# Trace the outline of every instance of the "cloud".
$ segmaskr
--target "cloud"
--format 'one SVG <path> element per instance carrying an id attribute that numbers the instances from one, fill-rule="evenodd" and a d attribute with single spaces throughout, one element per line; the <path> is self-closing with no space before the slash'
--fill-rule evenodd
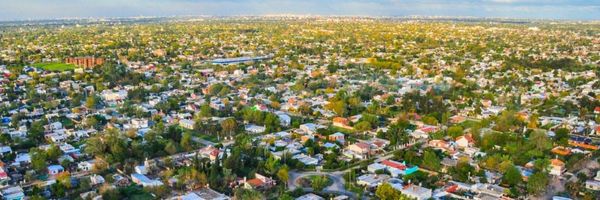
<path id="1" fill-rule="evenodd" d="M 0 20 L 62 18 L 85 17 L 118 17 L 141 16 L 207 15 L 255 15 L 278 14 L 303 14 L 336 15 L 401 16 L 412 15 L 465 16 L 488 17 L 548 18 L 553 19 L 600 19 L 600 0 L 16 0 L 0 0 Z"/>

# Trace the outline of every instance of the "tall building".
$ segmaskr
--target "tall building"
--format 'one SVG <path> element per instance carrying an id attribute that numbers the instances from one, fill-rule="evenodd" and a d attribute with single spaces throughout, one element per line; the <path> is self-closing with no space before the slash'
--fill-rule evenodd
<path id="1" fill-rule="evenodd" d="M 80 67 L 89 68 L 104 64 L 104 59 L 102 58 L 96 58 L 91 56 L 87 56 L 85 57 L 73 57 L 67 58 L 66 57 L 65 62 L 69 64 L 73 64 Z"/>

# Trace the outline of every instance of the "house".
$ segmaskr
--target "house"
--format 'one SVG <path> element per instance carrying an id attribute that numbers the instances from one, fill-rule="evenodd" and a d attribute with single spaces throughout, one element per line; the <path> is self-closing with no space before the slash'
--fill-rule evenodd
<path id="1" fill-rule="evenodd" d="M 600 181 L 591 180 L 587 180 L 585 183 L 585 187 L 590 190 L 599 191 L 600 191 Z"/>
<path id="2" fill-rule="evenodd" d="M 426 133 L 420 130 L 414 130 L 416 131 L 409 132 L 410 136 L 417 139 L 425 139 L 429 137 L 430 136 Z"/>
<path id="3" fill-rule="evenodd" d="M 113 91 L 111 90 L 105 90 L 101 92 L 101 97 L 106 101 L 121 101 L 126 99 L 128 94 L 126 90 Z"/>
<path id="4" fill-rule="evenodd" d="M 559 176 L 566 170 L 564 162 L 558 159 L 551 159 L 550 162 L 550 174 L 554 175 Z"/>
<path id="5" fill-rule="evenodd" d="M 105 179 L 102 176 L 94 174 L 90 176 L 90 180 L 92 185 L 100 185 L 104 183 L 105 183 Z"/>
<path id="6" fill-rule="evenodd" d="M 134 171 L 139 174 L 143 174 L 144 175 L 148 173 L 148 170 L 146 166 L 144 165 L 138 165 L 134 167 Z"/>
<path id="7" fill-rule="evenodd" d="M 146 119 L 132 119 L 130 123 L 130 128 L 139 129 L 147 128 L 149 127 L 148 120 Z"/>
<path id="8" fill-rule="evenodd" d="M 131 176 L 131 180 L 135 183 L 144 187 L 149 187 L 160 186 L 164 184 L 159 180 L 153 180 L 142 174 L 134 173 L 132 173 Z"/>
<path id="9" fill-rule="evenodd" d="M 4 163 L 0 161 L 0 187 L 6 186 L 11 178 L 9 177 L 4 165 L 5 165 Z"/>
<path id="10" fill-rule="evenodd" d="M 600 191 L 600 171 L 597 171 L 595 176 L 594 179 L 586 181 L 585 186 L 586 188 L 591 190 Z"/>
<path id="11" fill-rule="evenodd" d="M 346 147 L 346 151 L 344 151 L 344 155 L 345 155 L 350 158 L 354 158 L 363 159 L 367 158 L 367 157 L 370 153 L 370 145 L 366 143 L 362 142 L 358 142 L 358 143 L 353 144 Z"/>
<path id="12" fill-rule="evenodd" d="M 449 122 L 454 124 L 458 124 L 463 122 L 466 121 L 466 117 L 458 115 L 455 115 L 449 118 Z"/>
<path id="13" fill-rule="evenodd" d="M 378 186 L 383 183 L 390 178 L 388 175 L 382 174 L 367 174 L 357 177 L 357 184 L 363 186 L 365 186 L 369 188 L 374 188 Z"/>
<path id="14" fill-rule="evenodd" d="M 52 134 L 46 134 L 45 137 L 47 140 L 52 142 L 53 143 L 61 143 L 66 142 L 66 141 L 68 137 L 66 134 L 54 133 L 50 133 Z"/>
<path id="15" fill-rule="evenodd" d="M 225 195 L 215 191 L 207 187 L 198 190 L 192 191 L 184 195 L 171 198 L 168 200 L 228 200 L 232 199 Z"/>
<path id="16" fill-rule="evenodd" d="M 384 139 L 378 138 L 371 138 L 368 142 L 371 146 L 373 148 L 378 151 L 382 150 L 391 143 L 390 142 L 390 141 Z"/>
<path id="17" fill-rule="evenodd" d="M 418 166 L 408 167 L 404 162 L 402 163 L 390 160 L 384 160 L 380 162 L 382 165 L 386 166 L 386 170 L 393 176 L 391 177 L 398 177 L 399 175 L 403 176 L 405 175 L 409 175 L 419 170 Z"/>
<path id="18" fill-rule="evenodd" d="M 299 129 L 303 131 L 308 134 L 312 134 L 316 133 L 317 129 L 318 129 L 318 125 L 317 125 L 313 123 L 305 123 L 307 124 L 303 124 L 299 126 Z"/>
<path id="19" fill-rule="evenodd" d="M 298 154 L 293 156 L 292 155 L 292 159 L 295 159 L 307 166 L 316 165 L 318 165 L 319 161 L 319 159 L 314 158 L 304 154 Z"/>
<path id="20" fill-rule="evenodd" d="M 12 148 L 9 146 L 1 146 L 0 149 L 0 155 L 5 156 L 3 155 L 8 154 L 12 153 Z"/>
<path id="21" fill-rule="evenodd" d="M 14 162 L 13 165 L 17 165 L 18 166 L 22 163 L 24 164 L 31 163 L 31 155 L 30 155 L 27 153 L 18 153 L 16 157 Z"/>
<path id="22" fill-rule="evenodd" d="M 295 199 L 296 200 L 325 200 L 325 198 L 319 196 L 312 193 L 308 193 L 308 194 L 303 195 Z"/>
<path id="23" fill-rule="evenodd" d="M 483 184 L 480 183 L 473 185 L 472 188 L 475 192 L 479 193 L 477 197 L 474 198 L 478 199 L 499 199 L 504 196 L 504 192 L 509 190 L 508 189 L 497 185 L 487 184 Z"/>
<path id="24" fill-rule="evenodd" d="M 7 200 L 21 200 L 25 199 L 25 197 L 24 190 L 19 186 L 13 186 L 15 187 L 11 187 L 3 189 L 2 190 L 0 193 L 0 196 L 2 196 L 2 199 Z"/>
<path id="25" fill-rule="evenodd" d="M 257 173 L 255 173 L 255 178 L 251 179 L 248 180 L 244 179 L 242 184 L 243 184 L 245 188 L 262 189 L 267 189 L 272 187 L 276 185 L 276 184 L 275 180 Z"/>
<path id="26" fill-rule="evenodd" d="M 340 117 L 334 117 L 332 120 L 332 124 L 333 126 L 342 128 L 347 129 L 353 130 L 353 128 L 354 127 L 350 126 L 350 120 L 346 118 Z"/>
<path id="27" fill-rule="evenodd" d="M 222 154 L 221 150 L 212 146 L 208 146 L 199 150 L 199 154 L 201 157 L 208 158 L 212 161 L 210 162 L 215 162 L 217 158 L 221 158 L 219 157 L 223 155 Z"/>
<path id="28" fill-rule="evenodd" d="M 368 164 L 367 171 L 375 174 L 376 173 L 381 172 L 379 171 L 384 171 L 387 167 L 388 166 L 378 163 L 374 163 L 369 165 Z"/>
<path id="29" fill-rule="evenodd" d="M 95 160 L 86 160 L 88 161 L 83 161 L 78 163 L 78 169 L 82 171 L 89 171 L 93 169 L 95 162 Z"/>
<path id="30" fill-rule="evenodd" d="M 422 187 L 414 184 L 409 184 L 405 186 L 399 187 L 402 185 L 397 184 L 393 184 L 395 185 L 392 185 L 395 189 L 399 191 L 403 194 L 411 198 L 418 200 L 424 200 L 432 198 L 433 193 L 431 189 Z"/>
<path id="31" fill-rule="evenodd" d="M 184 119 L 179 121 L 179 126 L 180 126 L 187 129 L 194 129 L 195 122 L 192 120 L 186 119 Z"/>
<path id="32" fill-rule="evenodd" d="M 474 143 L 474 141 L 471 135 L 472 134 L 465 134 L 465 135 L 457 137 L 455 140 L 455 142 L 459 148 L 463 149 L 472 146 Z"/>
<path id="33" fill-rule="evenodd" d="M 53 176 L 58 174 L 64 172 L 64 168 L 60 165 L 51 165 L 47 167 L 48 173 L 49 175 Z"/>
<path id="34" fill-rule="evenodd" d="M 264 126 L 260 126 L 252 124 L 248 125 L 247 126 L 246 124 L 245 129 L 247 132 L 256 134 L 265 132 L 266 131 L 266 127 Z"/>
<path id="35" fill-rule="evenodd" d="M 436 149 L 439 149 L 443 151 L 454 151 L 454 150 L 453 146 L 449 143 L 445 141 L 441 140 L 431 140 L 428 142 L 428 146 L 432 147 Z"/>
<path id="36" fill-rule="evenodd" d="M 342 143 L 342 145 L 345 141 L 345 135 L 343 133 L 337 132 L 328 136 L 328 140 L 332 141 L 336 141 Z"/>
<path id="37" fill-rule="evenodd" d="M 15 140 L 13 139 L 23 139 L 27 137 L 27 133 L 26 130 L 16 130 L 14 131 L 10 131 L 9 134 L 11 138 L 11 139 Z"/>
<path id="38" fill-rule="evenodd" d="M 284 127 L 287 127 L 291 125 L 291 117 L 288 115 L 282 112 L 277 112 L 279 113 L 276 113 L 280 121 L 280 125 Z"/>

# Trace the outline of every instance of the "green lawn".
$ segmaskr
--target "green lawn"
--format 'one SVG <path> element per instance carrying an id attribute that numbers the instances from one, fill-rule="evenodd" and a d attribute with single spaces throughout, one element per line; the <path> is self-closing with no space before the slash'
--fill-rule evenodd
<path id="1" fill-rule="evenodd" d="M 203 139 L 211 142 L 218 143 L 219 141 L 217 137 L 212 135 L 202 134 L 197 134 L 196 136 Z"/>
<path id="2" fill-rule="evenodd" d="M 215 136 L 202 133 L 199 133 L 193 130 L 188 129 L 184 129 L 184 132 L 189 133 L 193 136 L 206 140 L 211 142 L 218 143 L 219 141 L 217 137 Z"/>
<path id="3" fill-rule="evenodd" d="M 35 67 L 50 71 L 64 71 L 71 70 L 75 69 L 76 66 L 72 64 L 58 63 L 38 63 L 33 65 Z"/>

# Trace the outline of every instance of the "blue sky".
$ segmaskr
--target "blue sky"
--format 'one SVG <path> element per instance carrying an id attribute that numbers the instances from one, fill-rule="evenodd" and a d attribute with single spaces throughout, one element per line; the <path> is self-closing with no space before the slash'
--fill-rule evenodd
<path id="1" fill-rule="evenodd" d="M 370 0 L 260 0 L 0 0 L 0 20 L 48 19 L 54 18 L 93 17 L 165 16 L 198 15 L 217 15 L 221 16 L 240 15 L 298 14 L 329 15 L 374 16 L 407 16 L 411 15 L 432 16 L 464 16 L 487 17 L 527 18 L 544 19 L 585 19 L 600 20 L 600 0 Z"/>

